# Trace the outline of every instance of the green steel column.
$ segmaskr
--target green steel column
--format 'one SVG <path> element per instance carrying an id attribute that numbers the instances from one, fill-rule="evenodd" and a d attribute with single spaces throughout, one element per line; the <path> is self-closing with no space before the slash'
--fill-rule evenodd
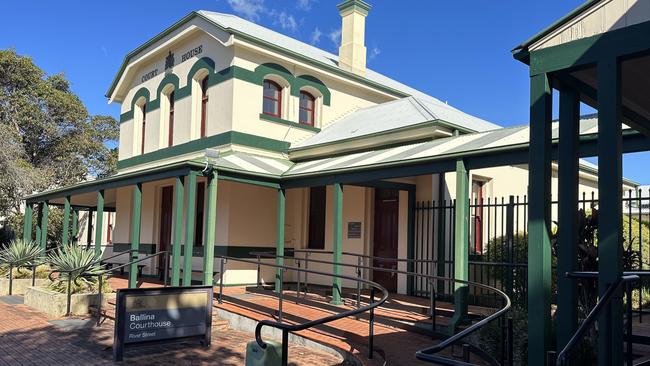
<path id="1" fill-rule="evenodd" d="M 38 205 L 36 222 L 35 235 L 34 242 L 39 244 L 40 247 L 42 233 L 41 232 L 41 222 L 43 214 L 43 203 L 39 203 Z"/>
<path id="2" fill-rule="evenodd" d="M 63 215 L 62 234 L 62 245 L 66 245 L 69 244 L 69 234 L 70 212 L 70 196 L 66 196 L 64 199 L 64 211 Z"/>
<path id="3" fill-rule="evenodd" d="M 192 272 L 193 247 L 194 243 L 195 214 L 196 194 L 196 184 L 197 172 L 192 171 L 188 174 L 187 185 L 187 199 L 186 214 L 184 258 L 183 275 L 183 280 L 182 282 L 183 286 L 191 286 Z"/>
<path id="4" fill-rule="evenodd" d="M 72 212 L 72 227 L 71 229 L 72 241 L 75 245 L 77 242 L 78 228 L 79 210 L 77 209 L 73 209 Z"/>
<path id="5" fill-rule="evenodd" d="M 32 234 L 33 209 L 33 203 L 26 203 L 25 210 L 24 218 L 23 219 L 24 223 L 23 232 L 23 241 L 27 243 L 27 242 L 31 242 Z"/>
<path id="6" fill-rule="evenodd" d="M 463 160 L 459 159 L 456 163 L 456 203 L 454 227 L 455 237 L 454 251 L 455 255 L 454 268 L 454 278 L 467 281 L 468 279 L 469 231 L 469 176 Z M 448 331 L 450 335 L 455 333 L 458 326 L 467 316 L 468 306 L 468 285 L 456 283 L 454 286 L 454 314 L 449 323 Z"/>
<path id="7" fill-rule="evenodd" d="M 207 206 L 207 213 L 205 223 L 205 228 L 206 232 L 204 244 L 203 273 L 203 285 L 213 285 L 214 254 L 216 241 L 217 197 L 217 189 L 218 177 L 216 171 L 212 171 L 208 177 Z"/>
<path id="8" fill-rule="evenodd" d="M 342 246 L 343 234 L 342 230 L 343 222 L 342 214 L 343 208 L 343 186 L 339 183 L 334 183 L 334 200 L 333 235 L 333 262 L 340 263 L 342 259 Z M 342 283 L 341 278 L 334 277 L 333 282 L 332 299 L 331 304 L 340 305 L 342 304 L 341 297 Z M 337 275 L 341 274 L 341 265 L 333 265 L 333 274 Z"/>
<path id="9" fill-rule="evenodd" d="M 177 176 L 175 183 L 175 192 L 174 215 L 172 254 L 172 286 L 180 286 L 180 262 L 182 253 L 181 250 L 182 230 L 184 199 L 184 176 Z"/>
<path id="10" fill-rule="evenodd" d="M 578 207 L 578 166 L 579 126 L 580 110 L 578 93 L 572 89 L 564 87 L 560 90 L 558 180 L 558 251 L 557 274 L 558 290 L 557 309 L 557 350 L 563 349 L 577 329 L 577 292 L 576 281 L 565 276 L 567 272 L 575 271 L 577 266 L 578 224 L 576 212 Z"/>
<path id="11" fill-rule="evenodd" d="M 601 294 L 622 275 L 622 128 L 620 120 L 620 68 L 617 58 L 612 57 L 599 61 L 597 67 L 598 93 L 598 163 L 599 167 L 598 180 L 599 206 L 598 235 L 599 261 L 599 293 Z M 598 322 L 599 333 L 609 335 L 598 338 L 598 365 L 623 365 L 623 308 L 622 293 L 620 292 L 613 297 L 610 310 L 611 322 L 606 321 L 607 311 L 603 312 Z"/>
<path id="12" fill-rule="evenodd" d="M 142 194 L 142 183 L 136 183 L 133 189 L 132 216 L 131 229 L 131 261 L 137 260 L 139 252 L 141 228 Z M 137 288 L 137 277 L 138 263 L 131 263 L 129 270 L 129 288 Z"/>
<path id="13" fill-rule="evenodd" d="M 97 257 L 101 256 L 102 251 L 101 247 L 102 241 L 103 223 L 104 203 L 104 190 L 99 190 L 97 197 L 96 219 L 95 230 L 95 253 Z"/>
<path id="14" fill-rule="evenodd" d="M 284 256 L 285 250 L 285 212 L 286 198 L 284 189 L 277 189 L 277 205 L 276 238 L 276 256 Z M 276 269 L 275 287 L 275 291 L 279 293 L 282 288 L 280 281 L 280 278 L 282 269 Z M 276 260 L 276 264 L 280 265 L 284 265 L 284 259 L 277 257 Z"/>
<path id="15" fill-rule="evenodd" d="M 49 202 L 45 200 L 42 204 L 42 208 L 41 223 L 40 225 L 41 229 L 40 246 L 42 250 L 47 250 L 47 240 L 48 226 L 49 206 Z"/>
<path id="16" fill-rule="evenodd" d="M 529 159 L 529 206 L 528 229 L 529 233 L 528 262 L 528 327 L 529 341 L 528 362 L 530 366 L 545 365 L 546 352 L 550 350 L 551 344 L 551 270 L 550 215 L 551 193 L 551 110 L 552 102 L 550 85 L 547 74 L 531 76 L 530 138 Z"/>

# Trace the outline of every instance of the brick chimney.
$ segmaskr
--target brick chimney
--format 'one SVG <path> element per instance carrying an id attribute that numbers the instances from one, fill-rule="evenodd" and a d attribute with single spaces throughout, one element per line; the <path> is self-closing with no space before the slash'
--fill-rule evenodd
<path id="1" fill-rule="evenodd" d="M 362 0 L 347 0 L 337 5 L 342 19 L 341 38 L 341 44 L 339 50 L 339 66 L 345 70 L 352 72 L 361 76 L 365 76 L 366 70 L 366 57 L 367 53 L 365 45 L 365 19 L 371 7 L 370 5 Z"/>

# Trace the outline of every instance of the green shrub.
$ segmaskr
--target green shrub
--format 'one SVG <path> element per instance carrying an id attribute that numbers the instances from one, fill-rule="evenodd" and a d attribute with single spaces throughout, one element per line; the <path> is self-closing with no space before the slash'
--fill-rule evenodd
<path id="1" fill-rule="evenodd" d="M 0 251 L 0 273 L 4 276 L 8 275 L 9 268 L 12 267 L 12 276 L 15 278 L 22 278 L 26 272 L 31 277 L 31 269 L 25 267 L 29 267 L 38 261 L 41 254 L 41 249 L 35 242 L 25 242 L 22 240 L 14 240 L 7 246 Z"/>
<path id="2" fill-rule="evenodd" d="M 29 269 L 21 267 L 12 269 L 12 277 L 15 279 L 31 279 L 33 274 L 31 267 Z M 36 274 L 35 279 L 44 279 L 48 278 L 48 276 L 51 270 L 50 266 L 46 264 L 36 266 Z M 6 270 L 2 274 L 3 277 L 7 274 Z"/>
<path id="3" fill-rule="evenodd" d="M 98 259 L 93 251 L 76 245 L 69 244 L 53 252 L 49 257 L 49 261 L 55 270 L 60 271 L 59 275 L 49 287 L 53 291 L 65 293 L 68 289 L 68 276 L 71 276 L 71 293 L 93 293 L 98 291 L 98 277 L 94 276 L 102 271 Z M 103 283 L 103 292 L 110 292 L 111 290 L 104 276 Z"/>

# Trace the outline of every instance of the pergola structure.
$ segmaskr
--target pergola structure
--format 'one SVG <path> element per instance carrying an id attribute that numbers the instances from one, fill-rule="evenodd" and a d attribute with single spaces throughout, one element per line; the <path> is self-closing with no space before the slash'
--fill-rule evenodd
<path id="1" fill-rule="evenodd" d="M 626 150 L 626 125 L 646 136 L 650 136 L 650 1 L 597 0 L 588 2 L 515 49 L 514 57 L 530 66 L 530 93 L 529 234 L 529 271 L 528 364 L 544 366 L 547 351 L 551 350 L 551 241 L 550 230 L 552 139 L 551 133 L 552 89 L 559 90 L 559 153 L 557 157 L 559 168 L 559 219 L 557 276 L 558 282 L 557 317 L 557 350 L 562 349 L 577 330 L 577 286 L 575 280 L 566 277 L 565 273 L 577 270 L 578 221 L 575 212 L 578 206 L 578 174 L 580 101 L 598 110 L 598 127 L 597 140 L 599 207 L 598 236 L 598 285 L 600 295 L 622 276 L 622 155 Z M 623 363 L 623 301 L 620 292 L 598 320 L 598 365 L 619 365 Z M 611 322 L 606 321 L 607 311 L 611 317 Z"/>

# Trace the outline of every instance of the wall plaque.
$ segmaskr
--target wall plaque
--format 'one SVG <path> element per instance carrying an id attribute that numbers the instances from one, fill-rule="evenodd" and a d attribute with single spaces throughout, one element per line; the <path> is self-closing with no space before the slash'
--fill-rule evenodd
<path id="1" fill-rule="evenodd" d="M 361 229 L 362 225 L 361 222 L 348 222 L 348 226 L 347 235 L 348 239 L 360 239 L 361 237 Z"/>

